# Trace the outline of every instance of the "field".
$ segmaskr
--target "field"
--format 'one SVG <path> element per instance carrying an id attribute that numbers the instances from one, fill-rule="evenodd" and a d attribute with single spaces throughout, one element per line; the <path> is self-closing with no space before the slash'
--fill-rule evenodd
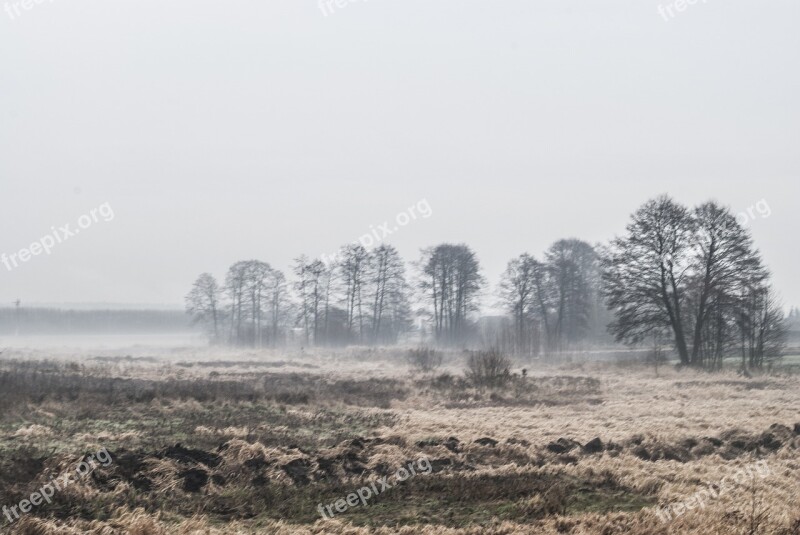
<path id="1" fill-rule="evenodd" d="M 465 354 L 446 352 L 442 366 L 428 373 L 413 370 L 400 349 L 352 349 L 345 351 L 228 351 L 186 347 L 182 349 L 106 351 L 8 350 L 0 356 L 0 506 L 13 507 L 60 475 L 73 472 L 86 454 L 107 450 L 110 459 L 18 518 L 3 516 L 4 532 L 15 534 L 110 533 L 154 534 L 227 533 L 461 533 L 800 534 L 800 376 L 781 371 L 744 378 L 733 371 L 715 374 L 612 362 L 514 363 L 510 380 L 500 387 L 475 387 L 465 379 Z M 342 506 L 361 489 L 363 498 Z"/>

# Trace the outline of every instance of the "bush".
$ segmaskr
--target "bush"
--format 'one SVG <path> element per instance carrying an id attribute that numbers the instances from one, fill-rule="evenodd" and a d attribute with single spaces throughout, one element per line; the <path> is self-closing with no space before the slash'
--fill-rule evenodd
<path id="1" fill-rule="evenodd" d="M 442 354 L 433 349 L 428 347 L 419 347 L 421 348 L 411 349 L 408 354 L 408 361 L 411 366 L 420 371 L 425 372 L 430 372 L 442 365 Z"/>
<path id="2" fill-rule="evenodd" d="M 477 351 L 471 352 L 467 362 L 466 376 L 475 386 L 482 387 L 486 386 L 491 387 L 496 387 L 505 385 L 511 378 L 510 370 L 511 362 L 497 348 L 484 351 Z"/>

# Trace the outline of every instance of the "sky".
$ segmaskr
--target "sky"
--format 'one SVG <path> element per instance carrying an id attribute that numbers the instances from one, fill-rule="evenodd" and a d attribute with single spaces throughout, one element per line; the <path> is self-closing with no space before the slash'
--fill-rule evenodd
<path id="1" fill-rule="evenodd" d="M 297 255 L 321 256 L 374 231 L 409 260 L 418 259 L 420 248 L 447 241 L 468 243 L 478 254 L 486 279 L 494 286 L 509 259 L 525 251 L 538 256 L 556 239 L 574 237 L 597 243 L 623 233 L 631 212 L 650 198 L 666 192 L 689 206 L 714 198 L 744 216 L 786 305 L 800 305 L 798 179 L 800 175 L 800 3 L 795 0 L 700 0 L 691 5 L 659 0 L 506 0 L 493 2 L 466 0 L 260 0 L 192 1 L 0 0 L 0 254 L 0 307 L 13 303 L 102 303 L 179 306 L 197 275 L 208 270 L 221 278 L 233 261 L 256 258 L 287 271 Z"/>

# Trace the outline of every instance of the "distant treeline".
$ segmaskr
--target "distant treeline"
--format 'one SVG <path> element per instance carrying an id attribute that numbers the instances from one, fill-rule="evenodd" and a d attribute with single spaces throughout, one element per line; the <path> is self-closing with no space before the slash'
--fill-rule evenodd
<path id="1" fill-rule="evenodd" d="M 462 347 L 481 345 L 528 357 L 549 356 L 583 350 L 612 341 L 642 348 L 650 345 L 656 362 L 669 350 L 686 366 L 719 370 L 725 358 L 737 358 L 743 368 L 759 368 L 783 355 L 789 323 L 797 318 L 794 311 L 788 319 L 770 281 L 771 277 L 747 229 L 728 208 L 711 201 L 689 208 L 664 195 L 646 202 L 632 216 L 624 234 L 604 244 L 590 244 L 577 239 L 559 239 L 540 255 L 524 253 L 510 260 L 493 293 L 496 304 L 507 312 L 504 317 L 482 322 L 480 306 L 490 290 L 475 252 L 466 244 L 443 243 L 421 250 L 419 258 L 408 265 L 393 246 L 384 243 L 370 250 L 357 241 L 343 246 L 332 262 L 298 256 L 288 277 L 261 260 L 242 260 L 232 265 L 221 281 L 208 272 L 199 275 L 186 298 L 186 308 L 195 323 L 203 325 L 213 343 L 259 347 L 280 345 L 294 339 L 311 346 L 389 344 L 416 339 L 424 343 Z"/>
<path id="2" fill-rule="evenodd" d="M 0 308 L 0 335 L 81 334 L 167 333 L 190 331 L 189 321 L 183 311 L 157 310 L 65 310 L 49 308 L 28 308 L 21 306 L 17 308 Z"/>

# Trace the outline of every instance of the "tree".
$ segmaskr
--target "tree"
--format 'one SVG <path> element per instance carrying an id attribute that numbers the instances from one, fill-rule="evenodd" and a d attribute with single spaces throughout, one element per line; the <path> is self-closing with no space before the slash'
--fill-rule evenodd
<path id="1" fill-rule="evenodd" d="M 539 326 L 543 326 L 546 351 L 551 354 L 584 342 L 598 332 L 603 309 L 600 287 L 599 257 L 593 246 L 578 239 L 565 239 L 555 242 L 546 252 L 542 263 L 527 253 L 510 261 L 501 279 L 499 292 L 502 302 L 511 315 L 513 322 L 513 345 L 522 353 L 538 353 Z"/>
<path id="2" fill-rule="evenodd" d="M 534 321 L 538 307 L 538 297 L 537 275 L 541 270 L 541 265 L 529 254 L 525 253 L 509 262 L 502 276 L 499 288 L 499 294 L 503 305 L 511 315 L 513 320 L 513 340 L 512 344 L 518 354 L 531 354 L 536 352 L 534 341 L 535 326 Z"/>
<path id="3" fill-rule="evenodd" d="M 690 266 L 694 224 L 689 211 L 665 195 L 648 202 L 633 214 L 631 223 L 627 227 L 627 235 L 613 240 L 604 260 L 604 291 L 609 307 L 614 310 L 616 316 L 609 328 L 618 342 L 639 343 L 655 330 L 665 327 L 670 328 L 682 364 L 689 364 L 690 360 L 683 315 L 685 282 L 685 275 Z"/>
<path id="4" fill-rule="evenodd" d="M 548 322 L 552 329 L 548 334 L 550 350 L 561 351 L 572 344 L 586 339 L 591 333 L 599 301 L 599 275 L 598 256 L 591 244 L 575 239 L 564 239 L 556 242 L 549 248 L 545 255 L 547 278 L 550 288 L 546 290 L 554 307 L 552 321 Z"/>
<path id="5" fill-rule="evenodd" d="M 282 332 L 287 325 L 286 322 L 290 314 L 291 304 L 289 300 L 286 279 L 285 275 L 279 271 L 273 271 L 270 278 L 268 291 L 269 301 L 270 337 L 270 346 L 275 347 L 282 335 Z"/>
<path id="6" fill-rule="evenodd" d="M 762 369 L 765 363 L 769 364 L 782 357 L 786 342 L 787 331 L 786 320 L 781 305 L 771 288 L 765 284 L 748 290 L 742 301 L 740 325 L 742 365 L 742 369 Z"/>
<path id="7" fill-rule="evenodd" d="M 468 330 L 468 315 L 478 308 L 477 298 L 484 282 L 475 253 L 464 244 L 455 245 L 445 243 L 432 248 L 423 250 L 420 262 L 422 275 L 420 288 L 433 307 L 432 313 L 435 337 L 439 343 L 454 344 L 464 340 Z"/>
<path id="8" fill-rule="evenodd" d="M 247 344 L 253 347 L 260 347 L 264 345 L 264 337 L 272 337 L 276 327 L 274 318 L 270 319 L 270 325 L 265 322 L 265 310 L 268 306 L 270 310 L 269 316 L 282 311 L 282 305 L 273 310 L 273 305 L 272 301 L 276 296 L 275 284 L 282 279 L 283 275 L 272 269 L 268 263 L 257 260 L 238 261 L 230 267 L 226 276 L 226 289 L 230 302 L 231 325 L 229 338 L 232 344 Z M 278 290 L 277 297 L 285 301 L 285 297 Z M 265 324 L 269 326 L 265 331 Z"/>
<path id="9" fill-rule="evenodd" d="M 248 274 L 247 275 L 248 265 L 246 261 L 240 261 L 233 264 L 229 269 L 226 275 L 225 284 L 225 290 L 228 296 L 230 307 L 230 319 L 229 342 L 236 345 L 242 343 L 243 327 L 247 311 L 244 306 L 247 286 Z"/>
<path id="10" fill-rule="evenodd" d="M 205 325 L 210 335 L 212 343 L 218 342 L 219 338 L 219 325 L 221 320 L 220 305 L 222 291 L 214 277 L 208 273 L 202 273 L 195 281 L 190 291 L 185 298 L 186 312 L 191 315 L 193 324 L 201 323 Z"/>
<path id="11" fill-rule="evenodd" d="M 341 249 L 337 265 L 339 277 L 345 299 L 345 305 L 347 313 L 347 329 L 354 336 L 354 324 L 358 323 L 358 342 L 363 344 L 364 336 L 363 294 L 366 273 L 369 269 L 370 256 L 366 249 L 360 244 L 348 244 Z"/>
<path id="12" fill-rule="evenodd" d="M 409 290 L 405 275 L 405 266 L 398 252 L 393 246 L 382 244 L 370 253 L 370 258 L 368 264 L 369 296 L 371 304 L 370 329 L 372 343 L 395 342 L 399 334 L 408 330 L 411 324 L 409 298 Z"/>
<path id="13" fill-rule="evenodd" d="M 263 344 L 263 330 L 262 326 L 263 308 L 266 302 L 274 273 L 270 265 L 264 262 L 256 260 L 247 261 L 245 274 L 246 278 L 247 295 L 249 302 L 249 307 L 251 323 L 251 341 L 253 347 L 261 347 Z"/>
<path id="14" fill-rule="evenodd" d="M 693 366 L 714 369 L 721 369 L 723 357 L 735 346 L 736 310 L 740 303 L 737 297 L 747 285 L 754 284 L 760 286 L 768 275 L 752 245 L 752 239 L 728 209 L 710 200 L 695 208 L 692 214 L 696 228 L 693 235 L 692 264 L 686 279 L 687 309 L 687 328 L 693 331 L 690 362 Z"/>
<path id="15" fill-rule="evenodd" d="M 647 203 L 634 214 L 624 237 L 615 239 L 603 257 L 604 294 L 616 317 L 609 328 L 619 342 L 636 343 L 666 327 L 670 332 L 682 364 L 714 370 L 722 367 L 723 359 L 736 350 L 738 330 L 743 354 L 743 367 L 761 367 L 761 355 L 780 353 L 783 316 L 768 288 L 769 274 L 765 268 L 748 232 L 727 208 L 710 200 L 690 211 L 664 195 Z"/>
<path id="16" fill-rule="evenodd" d="M 320 260 L 310 261 L 304 254 L 295 260 L 294 272 L 297 279 L 295 286 L 300 296 L 299 321 L 303 325 L 306 344 L 312 341 L 315 345 L 320 343 L 320 330 L 322 317 L 320 307 L 325 302 L 325 319 L 327 323 L 328 284 L 330 280 L 329 268 Z"/>

